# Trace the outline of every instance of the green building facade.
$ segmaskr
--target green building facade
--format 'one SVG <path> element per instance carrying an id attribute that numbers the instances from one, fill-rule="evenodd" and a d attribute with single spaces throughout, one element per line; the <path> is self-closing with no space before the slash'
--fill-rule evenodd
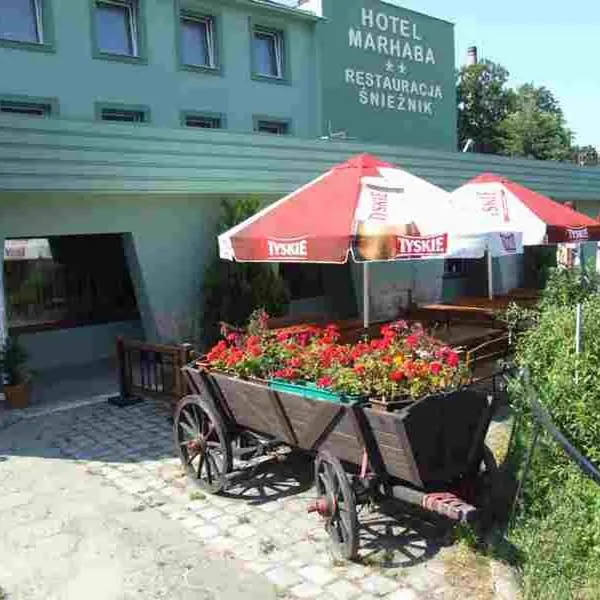
<path id="1" fill-rule="evenodd" d="M 199 0 L 179 3 L 175 0 L 101 1 L 38 0 L 33 21 L 26 10 L 0 23 L 0 243 L 5 249 L 0 330 L 20 332 L 36 369 L 87 363 L 112 354 L 115 335 L 170 340 L 199 313 L 205 268 L 215 255 L 220 200 L 256 196 L 273 201 L 357 152 L 372 152 L 450 190 L 484 171 L 496 171 L 595 216 L 600 206 L 600 170 L 456 152 L 452 25 L 375 0 L 309 0 L 296 10 L 257 0 Z M 462 286 L 461 278 L 449 277 L 442 262 L 437 265 L 381 265 L 374 269 L 376 304 L 394 286 L 414 286 L 419 300 Z M 297 297 L 291 309 L 335 308 L 345 303 L 357 310 L 361 278 L 349 277 L 345 288 L 335 275 L 327 275 L 313 297 Z M 47 239 L 53 259 L 24 260 L 22 240 Z M 518 281 L 517 264 L 496 264 L 500 290 Z"/>

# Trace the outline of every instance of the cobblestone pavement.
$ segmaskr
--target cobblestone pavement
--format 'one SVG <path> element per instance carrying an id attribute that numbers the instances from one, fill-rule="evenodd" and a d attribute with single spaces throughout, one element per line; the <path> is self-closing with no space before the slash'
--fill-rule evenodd
<path id="1" fill-rule="evenodd" d="M 158 413 L 153 403 L 146 402 L 120 409 L 105 403 L 37 419 L 44 419 L 45 447 L 81 464 L 88 477 L 98 478 L 135 502 L 137 511 L 157 511 L 177 522 L 216 556 L 235 560 L 243 569 L 260 575 L 275 585 L 278 598 L 302 598 L 364 600 L 378 598 L 393 600 L 444 600 L 457 597 L 462 592 L 451 587 L 446 576 L 448 528 L 439 522 L 427 522 L 405 513 L 384 512 L 366 507 L 359 516 L 361 522 L 360 561 L 356 563 L 338 562 L 330 555 L 327 536 L 317 516 L 307 513 L 307 505 L 315 494 L 312 484 L 312 464 L 304 457 L 293 453 L 285 459 L 258 466 L 246 474 L 222 496 L 207 496 L 184 476 L 178 460 L 174 455 L 171 430 L 166 415 Z M 493 593 L 485 598 L 501 597 Z"/>

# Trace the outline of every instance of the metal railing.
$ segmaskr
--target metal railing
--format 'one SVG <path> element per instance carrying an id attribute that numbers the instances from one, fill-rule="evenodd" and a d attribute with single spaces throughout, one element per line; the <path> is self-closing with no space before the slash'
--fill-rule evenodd
<path id="1" fill-rule="evenodd" d="M 544 407 L 530 381 L 528 372 L 524 369 L 519 375 L 524 384 L 534 422 L 531 441 L 526 451 L 524 464 L 522 472 L 518 480 L 508 523 L 512 523 L 517 512 L 519 503 L 531 468 L 535 452 L 540 443 L 541 434 L 545 432 L 562 450 L 565 454 L 577 467 L 584 476 L 600 486 L 600 467 L 594 463 L 574 446 L 554 422 L 550 414 Z M 519 424 L 515 423 L 509 444 L 509 449 L 514 446 L 517 435 Z"/>

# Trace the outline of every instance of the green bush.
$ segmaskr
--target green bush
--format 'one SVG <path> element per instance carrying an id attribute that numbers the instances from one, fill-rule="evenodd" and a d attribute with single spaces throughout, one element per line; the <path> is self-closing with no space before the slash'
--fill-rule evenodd
<path id="1" fill-rule="evenodd" d="M 219 338 L 220 323 L 224 322 L 236 326 L 244 325 L 254 310 L 263 307 L 270 316 L 283 315 L 289 303 L 289 294 L 284 281 L 275 270 L 272 265 L 256 263 L 241 263 L 225 261 L 216 257 L 205 273 L 203 292 L 204 299 L 203 322 L 203 340 L 206 345 L 210 345 Z M 247 198 L 230 202 L 222 201 L 222 215 L 218 232 L 224 232 L 255 213 L 261 208 L 261 201 L 255 198 Z"/>
<path id="2" fill-rule="evenodd" d="M 582 341 L 583 351 L 578 357 L 575 350 L 575 339 L 576 317 L 574 308 L 560 307 L 548 308 L 541 313 L 536 327 L 521 336 L 518 343 L 517 362 L 529 370 L 532 383 L 558 426 L 577 448 L 600 465 L 600 296 L 594 296 L 583 303 L 583 330 Z"/>
<path id="3" fill-rule="evenodd" d="M 591 263 L 583 269 L 579 268 L 564 269 L 566 268 L 556 268 L 550 269 L 549 274 L 548 281 L 542 295 L 541 306 L 542 310 L 547 308 L 564 307 L 572 307 L 600 292 L 600 278 L 593 267 Z"/>
<path id="4" fill-rule="evenodd" d="M 600 488 L 580 473 L 576 466 L 566 460 L 561 450 L 551 445 L 539 448 L 528 479 L 525 498 L 525 510 L 511 533 L 511 541 L 516 544 L 524 555 L 522 570 L 522 584 L 524 599 L 529 600 L 597 600 L 600 596 Z"/>
<path id="5" fill-rule="evenodd" d="M 521 515 L 511 533 L 511 539 L 526 557 L 522 565 L 523 592 L 526 600 L 597 600 L 600 596 L 600 486 L 586 478 L 547 434 L 543 434 L 535 454 L 524 492 Z M 537 315 L 530 321 L 531 329 L 519 332 L 516 345 L 516 362 L 529 370 L 532 385 L 558 427 L 574 446 L 600 466 L 600 299 L 595 275 L 583 279 L 580 273 L 556 270 L 552 272 Z M 522 384 L 515 381 L 511 387 L 516 408 L 523 418 L 524 426 L 520 438 L 521 449 L 527 447 L 532 437 L 532 423 Z M 576 307 L 577 302 L 583 305 L 582 353 L 577 355 L 575 347 Z M 521 315 L 509 315 L 515 324 Z"/>

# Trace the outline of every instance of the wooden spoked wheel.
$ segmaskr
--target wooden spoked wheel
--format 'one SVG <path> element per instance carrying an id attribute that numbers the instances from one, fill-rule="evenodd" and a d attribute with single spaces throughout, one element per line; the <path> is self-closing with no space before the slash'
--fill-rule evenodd
<path id="1" fill-rule="evenodd" d="M 181 400 L 176 411 L 174 422 L 174 434 L 176 446 L 183 466 L 190 477 L 200 488 L 212 494 L 217 494 L 224 489 L 226 482 L 226 476 L 232 469 L 232 456 L 230 439 L 222 418 L 212 404 L 199 396 L 187 396 Z"/>
<path id="2" fill-rule="evenodd" d="M 357 557 L 358 547 L 358 523 L 355 496 L 345 472 L 339 460 L 328 451 L 320 451 L 315 462 L 315 480 L 318 496 L 314 510 L 325 520 L 325 528 L 331 539 L 334 554 L 339 558 L 349 560 Z"/>

